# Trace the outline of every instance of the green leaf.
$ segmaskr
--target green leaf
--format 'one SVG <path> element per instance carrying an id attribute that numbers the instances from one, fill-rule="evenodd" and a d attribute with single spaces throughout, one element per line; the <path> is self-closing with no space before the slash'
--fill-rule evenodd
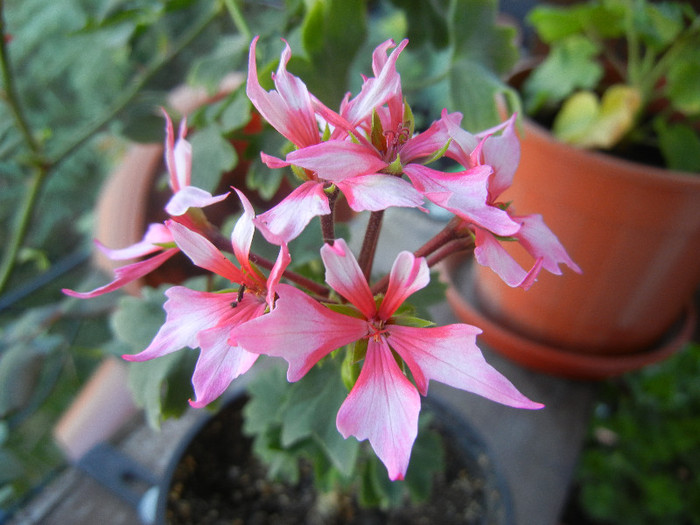
<path id="1" fill-rule="evenodd" d="M 281 438 L 281 445 L 286 448 L 308 437 L 313 437 L 321 447 L 335 467 L 348 477 L 352 473 L 357 456 L 358 442 L 354 439 L 344 439 L 334 424 L 328 424 L 335 420 L 339 408 L 347 395 L 340 376 L 340 359 L 327 359 L 322 366 L 315 366 L 299 381 L 291 387 L 282 416 L 283 424 Z"/>
<path id="2" fill-rule="evenodd" d="M 163 419 L 172 416 L 178 416 L 187 406 L 187 399 L 193 397 L 192 388 L 182 389 L 178 382 L 178 387 L 170 380 L 183 376 L 191 377 L 194 362 L 191 358 L 197 354 L 192 350 L 182 350 L 152 360 L 130 364 L 129 371 L 128 384 L 133 396 L 135 404 L 144 409 L 148 423 L 154 428 L 158 428 Z M 179 399 L 179 403 L 174 403 L 168 395 L 170 393 Z M 189 374 L 180 371 L 183 367 L 188 368 Z"/>
<path id="3" fill-rule="evenodd" d="M 430 44 L 438 50 L 448 45 L 449 41 L 445 5 L 448 3 L 434 0 L 391 0 L 391 3 L 402 11 L 408 24 L 407 37 L 411 41 L 411 46 L 416 47 Z"/>
<path id="4" fill-rule="evenodd" d="M 282 408 L 291 386 L 287 381 L 283 368 L 279 366 L 271 366 L 270 368 L 258 372 L 247 388 L 250 399 L 246 404 L 244 411 L 245 420 L 244 427 L 244 432 L 248 435 L 252 436 L 264 433 L 270 428 L 281 424 L 282 418 Z"/>
<path id="5" fill-rule="evenodd" d="M 667 166 L 671 169 L 689 172 L 700 172 L 700 135 L 698 131 L 687 125 L 681 124 L 670 124 L 666 122 L 661 118 L 654 120 L 654 127 L 659 139 L 659 146 L 666 162 Z"/>
<path id="6" fill-rule="evenodd" d="M 667 82 L 665 91 L 674 109 L 688 115 L 696 115 L 700 114 L 700 49 L 691 50 L 684 50 L 670 66 L 667 78 Z"/>
<path id="7" fill-rule="evenodd" d="M 623 136 L 629 132 L 635 121 L 635 117 L 641 103 L 641 96 L 634 87 L 619 84 L 612 86 L 606 90 L 600 102 L 594 93 L 587 91 L 578 92 L 566 100 L 555 120 L 553 126 L 553 134 L 560 140 L 567 143 L 586 148 L 597 148 L 609 149 L 619 142 Z"/>
<path id="8" fill-rule="evenodd" d="M 222 136 L 222 131 L 217 125 L 211 125 L 194 133 L 189 137 L 192 147 L 192 185 L 213 193 L 219 184 L 222 174 L 234 168 L 238 160 L 237 154 L 231 143 Z"/>
<path id="9" fill-rule="evenodd" d="M 356 54 L 364 42 L 367 33 L 366 0 L 309 0 L 307 12 L 303 22 L 301 37 L 303 47 L 306 54 L 306 60 L 292 58 L 290 69 L 303 79 L 311 92 L 315 94 L 319 99 L 331 107 L 337 106 L 348 89 L 349 71 Z"/>
<path id="10" fill-rule="evenodd" d="M 543 42 L 551 44 L 576 34 L 583 35 L 594 35 L 598 38 L 611 38 L 623 36 L 624 30 L 625 7 L 612 2 L 603 3 L 592 1 L 564 7 L 543 5 L 536 6 L 527 16 L 527 21 L 533 25 L 539 37 Z"/>
<path id="11" fill-rule="evenodd" d="M 445 458 L 444 447 L 441 436 L 436 430 L 429 428 L 431 417 L 430 412 L 423 412 L 420 417 L 418 435 L 411 453 L 411 460 L 405 478 L 407 487 L 414 501 L 426 501 L 431 495 L 434 477 L 445 469 Z"/>
<path id="12" fill-rule="evenodd" d="M 531 74 L 527 79 L 523 87 L 525 102 L 525 108 L 528 114 L 533 115 L 545 106 L 551 107 L 557 104 L 578 89 L 592 89 L 596 87 L 603 74 L 602 66 L 595 60 L 599 49 L 594 43 L 582 36 L 574 35 L 556 43 L 552 47 L 548 56 Z"/>
<path id="13" fill-rule="evenodd" d="M 483 65 L 465 60 L 461 60 L 453 66 L 449 79 L 448 107 L 453 110 L 462 112 L 464 116 L 462 128 L 476 132 L 495 126 L 503 120 L 499 105 L 501 100 L 505 102 L 505 109 L 510 113 L 520 111 L 520 100 L 516 91 L 506 85 Z"/>

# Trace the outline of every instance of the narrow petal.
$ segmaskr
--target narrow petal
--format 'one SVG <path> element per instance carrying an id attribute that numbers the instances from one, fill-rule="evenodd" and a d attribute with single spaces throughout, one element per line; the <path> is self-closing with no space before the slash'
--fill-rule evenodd
<path id="1" fill-rule="evenodd" d="M 368 439 L 376 454 L 386 467 L 391 480 L 403 479 L 407 470 L 413 444 L 417 435 L 418 417 L 420 410 L 420 396 L 409 380 L 403 375 L 385 342 L 377 342 L 370 338 L 366 356 L 358 380 L 340 408 L 336 420 L 337 428 L 345 438 L 353 435 L 360 441 Z"/>
<path id="2" fill-rule="evenodd" d="M 192 382 L 195 394 L 195 400 L 190 400 L 190 405 L 196 408 L 204 407 L 216 399 L 224 393 L 232 381 L 249 370 L 260 355 L 250 353 L 239 347 L 230 346 L 227 342 L 228 334 L 231 330 L 224 326 L 211 329 L 200 333 L 200 344 L 202 348 L 192 376 Z"/>
<path id="3" fill-rule="evenodd" d="M 379 316 L 381 319 L 388 320 L 404 301 L 412 294 L 428 285 L 430 280 L 430 272 L 425 258 L 416 258 L 411 252 L 404 251 L 399 254 L 394 262 L 391 270 L 388 288 L 379 310 Z"/>
<path id="4" fill-rule="evenodd" d="M 174 242 L 171 233 L 164 224 L 158 223 L 152 223 L 149 226 L 142 240 L 128 247 L 120 249 L 109 249 L 96 240 L 94 241 L 97 247 L 111 260 L 127 260 L 136 258 L 163 250 L 159 244 L 168 244 Z"/>
<path id="5" fill-rule="evenodd" d="M 174 221 L 168 221 L 166 224 L 170 230 L 177 245 L 197 266 L 211 271 L 236 283 L 244 283 L 244 274 L 223 254 L 208 240 L 201 235 L 190 230 L 186 227 Z"/>
<path id="6" fill-rule="evenodd" d="M 401 161 L 405 164 L 409 163 L 415 159 L 429 157 L 433 155 L 444 147 L 450 139 L 450 135 L 448 134 L 446 126 L 440 119 L 432 124 L 427 130 L 416 135 L 410 139 L 401 147 L 400 154 Z"/>
<path id="7" fill-rule="evenodd" d="M 518 239 L 523 247 L 534 257 L 543 259 L 543 267 L 550 272 L 556 275 L 562 274 L 558 264 L 564 264 L 577 273 L 582 273 L 580 267 L 571 259 L 566 250 L 552 231 L 546 226 L 541 215 L 537 214 L 516 217 L 514 218 L 522 224 L 520 231 L 515 235 Z"/>
<path id="8" fill-rule="evenodd" d="M 62 290 L 64 294 L 74 297 L 84 299 L 92 298 L 107 293 L 114 291 L 148 274 L 158 268 L 168 259 L 180 251 L 176 248 L 172 248 L 154 256 L 144 260 L 117 268 L 114 272 L 115 278 L 112 282 L 88 292 L 78 292 L 67 289 Z"/>
<path id="9" fill-rule="evenodd" d="M 516 116 L 514 114 L 505 124 L 502 134 L 498 135 L 491 135 L 484 141 L 483 148 L 483 162 L 488 165 L 492 166 L 494 173 L 489 184 L 489 191 L 493 200 L 511 186 L 516 171 L 520 160 L 520 142 L 515 131 L 514 125 Z"/>
<path id="10" fill-rule="evenodd" d="M 286 162 L 314 171 L 320 179 L 334 182 L 338 182 L 351 177 L 375 173 L 387 167 L 387 163 L 383 161 L 375 150 L 370 147 L 352 142 L 337 140 L 330 140 L 291 152 L 286 156 Z"/>
<path id="11" fill-rule="evenodd" d="M 290 253 L 286 244 L 281 244 L 278 256 L 268 277 L 266 285 L 267 290 L 266 301 L 271 310 L 273 308 L 275 299 L 277 286 L 278 286 L 285 270 L 291 261 Z"/>
<path id="12" fill-rule="evenodd" d="M 260 355 L 245 351 L 241 347 L 231 346 L 228 342 L 229 335 L 233 326 L 237 325 L 260 316 L 265 312 L 265 304 L 247 294 L 241 302 L 234 309 L 234 315 L 220 323 L 215 327 L 200 331 L 197 335 L 197 341 L 201 351 L 192 378 L 195 394 L 195 400 L 189 402 L 193 407 L 198 408 L 205 406 L 219 397 L 228 387 L 233 380 L 248 371 Z"/>
<path id="13" fill-rule="evenodd" d="M 263 117 L 279 132 L 298 147 L 305 147 L 319 142 L 320 135 L 314 112 L 310 95 L 304 83 L 298 78 L 288 73 L 286 67 L 291 55 L 290 47 L 285 41 L 285 49 L 282 54 L 277 72 L 274 76 L 276 90 L 266 91 L 259 84 L 255 53 L 258 37 L 256 36 L 251 43 L 249 54 L 249 68 L 247 80 L 246 93 L 253 104 Z"/>
<path id="14" fill-rule="evenodd" d="M 542 266 L 543 258 L 536 259 L 532 268 L 528 271 L 524 270 L 503 247 L 500 243 L 491 233 L 480 228 L 476 228 L 476 234 L 474 255 L 477 262 L 482 265 L 491 268 L 507 284 L 512 287 L 521 287 L 525 290 L 529 289 L 535 281 Z"/>
<path id="15" fill-rule="evenodd" d="M 179 127 L 179 135 L 174 147 L 173 156 L 175 171 L 175 176 L 179 183 L 179 191 L 190 185 L 191 177 L 191 167 L 192 151 L 191 144 L 185 138 L 187 131 L 187 127 L 186 118 L 183 118 Z"/>
<path id="16" fill-rule="evenodd" d="M 356 259 L 343 239 L 338 239 L 331 245 L 325 243 L 320 252 L 326 271 L 325 280 L 334 290 L 360 310 L 367 319 L 372 319 L 377 312 L 375 302 L 366 279 Z"/>
<path id="17" fill-rule="evenodd" d="M 177 173 L 177 165 L 174 154 L 174 134 L 172 121 L 164 108 L 160 108 L 165 118 L 166 122 L 165 157 L 166 165 L 169 175 L 169 184 L 174 194 L 182 188 Z"/>
<path id="18" fill-rule="evenodd" d="M 339 188 L 345 196 L 350 207 L 355 211 L 377 211 L 384 210 L 390 207 L 421 207 L 425 201 L 423 195 L 404 179 L 392 175 L 380 174 L 371 174 L 353 177 L 337 183 Z"/>
<path id="19" fill-rule="evenodd" d="M 318 303 L 303 292 L 289 285 L 280 284 L 277 289 L 279 295 L 273 311 L 237 327 L 231 333 L 230 344 L 239 346 L 250 352 L 284 358 L 289 364 L 287 377 L 290 382 L 297 381 L 307 373 L 319 360 L 332 351 L 361 338 L 367 334 L 367 323 L 363 320 L 336 313 Z"/>
<path id="20" fill-rule="evenodd" d="M 199 345 L 197 337 L 199 332 L 226 322 L 237 315 L 242 315 L 246 312 L 244 307 L 234 306 L 237 296 L 236 292 L 222 293 L 215 293 L 194 291 L 182 286 L 175 286 L 164 292 L 168 298 L 164 305 L 166 320 L 148 347 L 140 353 L 133 355 L 124 355 L 123 358 L 129 361 L 145 361 L 168 354 L 186 347 L 195 348 Z"/>
<path id="21" fill-rule="evenodd" d="M 470 222 L 487 229 L 498 235 L 506 236 L 515 234 L 520 229 L 520 224 L 514 221 L 506 211 L 487 204 L 488 194 L 488 181 L 492 171 L 490 167 L 485 165 L 475 167 L 459 173 L 445 173 L 423 166 L 415 164 L 410 164 L 404 167 L 404 172 L 410 179 L 416 188 L 420 191 L 430 200 L 439 206 Z"/>
<path id="22" fill-rule="evenodd" d="M 202 208 L 222 201 L 228 197 L 229 193 L 222 194 L 217 196 L 212 196 L 209 192 L 194 186 L 186 186 L 175 192 L 165 207 L 165 211 L 170 215 L 175 217 L 185 214 L 189 208 Z"/>
<path id="23" fill-rule="evenodd" d="M 442 327 L 422 328 L 392 325 L 388 339 L 390 345 L 408 365 L 421 393 L 427 394 L 429 380 L 436 380 L 453 387 L 468 391 L 502 404 L 518 408 L 537 409 L 543 406 L 530 400 L 520 393 L 511 382 L 485 361 L 480 350 L 476 345 L 476 336 L 482 330 L 466 324 L 454 324 Z"/>
<path id="24" fill-rule="evenodd" d="M 330 208 L 327 197 L 323 189 L 323 185 L 314 181 L 307 181 L 290 193 L 284 200 L 268 211 L 256 217 L 254 223 L 262 233 L 268 242 L 279 245 L 290 242 L 300 234 L 313 217 L 330 214 Z"/>
<path id="25" fill-rule="evenodd" d="M 370 117 L 373 109 L 384 104 L 391 98 L 401 94 L 401 85 L 400 76 L 396 70 L 396 62 L 400 54 L 408 43 L 408 40 L 403 40 L 386 59 L 386 51 L 393 46 L 393 41 L 387 41 L 377 47 L 373 55 L 373 66 L 375 77 L 366 79 L 359 94 L 349 102 L 344 109 L 342 116 L 352 124 L 356 125 Z"/>
<path id="26" fill-rule="evenodd" d="M 249 266 L 249 261 L 250 249 L 255 231 L 255 227 L 253 221 L 255 217 L 255 213 L 251 204 L 245 195 L 240 190 L 233 188 L 236 192 L 243 208 L 243 212 L 237 221 L 232 232 L 231 239 L 234 255 L 241 266 Z"/>

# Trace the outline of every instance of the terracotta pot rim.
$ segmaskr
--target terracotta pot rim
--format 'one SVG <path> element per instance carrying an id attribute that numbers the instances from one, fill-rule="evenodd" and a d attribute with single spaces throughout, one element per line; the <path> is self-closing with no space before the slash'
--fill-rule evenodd
<path id="1" fill-rule="evenodd" d="M 657 180 L 660 178 L 691 186 L 700 190 L 700 174 L 691 172 L 680 171 L 646 164 L 621 158 L 606 152 L 579 148 L 565 143 L 555 138 L 551 131 L 528 116 L 522 115 L 522 119 L 524 126 L 524 138 L 527 138 L 528 134 L 534 134 L 540 140 L 546 142 L 552 146 L 567 150 L 572 157 L 578 161 L 594 160 L 607 170 L 612 170 L 620 176 L 625 176 L 635 179 L 640 182 L 647 179 Z"/>
<path id="2" fill-rule="evenodd" d="M 697 322 L 697 312 L 693 302 L 688 303 L 681 319 L 658 345 L 644 351 L 631 353 L 610 355 L 576 352 L 536 341 L 503 326 L 481 312 L 465 294 L 454 284 L 453 273 L 460 264 L 470 264 L 461 257 L 454 257 L 444 262 L 440 269 L 441 278 L 447 285 L 446 298 L 454 313 L 460 320 L 478 327 L 484 331 L 479 337 L 493 351 L 526 367 L 537 371 L 578 380 L 602 380 L 620 375 L 657 362 L 669 357 L 682 348 L 691 338 Z"/>

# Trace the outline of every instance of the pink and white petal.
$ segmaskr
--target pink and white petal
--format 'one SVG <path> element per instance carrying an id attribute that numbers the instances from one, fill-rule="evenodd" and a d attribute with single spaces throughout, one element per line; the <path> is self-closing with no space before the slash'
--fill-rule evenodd
<path id="1" fill-rule="evenodd" d="M 164 250 L 164 248 L 158 244 L 169 244 L 174 242 L 171 233 L 163 223 L 151 223 L 148 228 L 142 240 L 128 247 L 120 249 L 109 249 L 97 240 L 94 241 L 97 247 L 111 260 L 126 260 L 133 259 L 156 252 Z"/>
<path id="2" fill-rule="evenodd" d="M 518 408 L 535 409 L 543 408 L 542 404 L 531 401 L 521 393 L 507 378 L 486 362 L 480 350 L 476 345 L 476 335 L 482 332 L 478 328 L 464 324 L 454 324 L 441 327 L 423 328 L 391 325 L 388 338 L 389 344 L 401 357 L 409 367 L 420 391 L 425 395 L 428 389 L 428 381 L 433 380 L 473 393 L 502 404 Z"/>
<path id="3" fill-rule="evenodd" d="M 207 239 L 201 235 L 174 221 L 170 220 L 165 223 L 170 230 L 177 245 L 197 266 L 211 271 L 236 283 L 243 283 L 244 274 L 222 253 Z"/>
<path id="4" fill-rule="evenodd" d="M 387 163 L 382 160 L 374 149 L 365 145 L 352 142 L 337 140 L 329 140 L 324 142 L 291 152 L 286 157 L 287 162 L 315 172 L 320 179 L 334 182 L 338 182 L 348 178 L 377 172 L 387 167 Z"/>
<path id="5" fill-rule="evenodd" d="M 195 400 L 190 400 L 190 405 L 195 408 L 201 408 L 209 404 L 224 393 L 232 381 L 249 370 L 260 355 L 247 352 L 241 348 L 230 346 L 227 342 L 228 333 L 230 330 L 225 327 L 217 327 L 201 333 L 200 340 L 202 349 L 196 364 L 192 379 L 195 395 Z"/>
<path id="6" fill-rule="evenodd" d="M 233 229 L 231 236 L 231 241 L 235 257 L 241 266 L 250 267 L 249 259 L 250 249 L 255 231 L 255 227 L 253 221 L 255 217 L 255 213 L 251 204 L 245 195 L 240 190 L 233 188 L 237 194 L 243 208 L 243 212 L 237 221 Z"/>
<path id="7" fill-rule="evenodd" d="M 216 196 L 212 196 L 209 192 L 194 186 L 184 186 L 173 195 L 165 206 L 165 210 L 169 215 L 174 217 L 184 215 L 189 208 L 202 208 L 222 201 L 228 197 L 229 192 Z"/>
<path id="8" fill-rule="evenodd" d="M 419 191 L 404 179 L 391 175 L 378 173 L 349 178 L 337 183 L 338 187 L 345 196 L 350 208 L 357 212 L 366 211 L 377 211 L 384 210 L 390 207 L 421 207 L 424 202 L 424 197 Z"/>
<path id="9" fill-rule="evenodd" d="M 514 125 L 516 116 L 514 114 L 505 124 L 503 131 L 501 135 L 492 135 L 487 138 L 483 145 L 483 158 L 485 164 L 492 166 L 494 173 L 489 184 L 489 191 L 493 200 L 511 186 L 513 178 L 519 164 L 520 158 L 520 142 L 515 130 Z"/>
<path id="10" fill-rule="evenodd" d="M 351 317 L 334 312 L 314 300 L 305 293 L 289 285 L 281 284 L 277 288 L 278 296 L 274 309 L 269 313 L 234 328 L 231 333 L 229 344 L 241 347 L 250 352 L 285 358 L 289 365 L 287 377 L 290 382 L 298 381 L 321 359 L 330 352 L 365 336 L 368 331 L 367 324 L 364 320 Z"/>
<path id="11" fill-rule="evenodd" d="M 534 257 L 543 259 L 543 267 L 550 272 L 556 275 L 560 275 L 562 273 L 559 267 L 560 264 L 564 264 L 577 273 L 582 273 L 580 267 L 571 259 L 566 250 L 556 236 L 544 222 L 542 216 L 538 214 L 519 216 L 514 218 L 522 224 L 520 231 L 515 235 L 518 239 L 523 247 Z"/>
<path id="12" fill-rule="evenodd" d="M 276 291 L 284 272 L 291 261 L 291 259 L 287 244 L 281 244 L 278 256 L 268 277 L 266 285 L 267 292 L 266 301 L 270 309 L 274 308 L 274 303 L 276 295 Z"/>
<path id="13" fill-rule="evenodd" d="M 440 120 L 434 122 L 428 129 L 416 135 L 408 140 L 401 148 L 400 153 L 400 157 L 403 164 L 411 163 L 415 159 L 429 157 L 433 155 L 441 149 L 446 146 L 450 138 L 445 124 Z"/>
<path id="14" fill-rule="evenodd" d="M 247 80 L 246 92 L 250 100 L 260 113 L 274 128 L 298 147 L 303 147 L 320 142 L 320 136 L 310 96 L 306 87 L 302 81 L 286 71 L 286 66 L 291 56 L 289 45 L 285 41 L 285 49 L 282 54 L 277 73 L 274 77 L 275 86 L 277 90 L 266 91 L 259 85 L 255 53 L 258 37 L 256 36 L 251 43 L 249 54 L 249 68 Z"/>
<path id="15" fill-rule="evenodd" d="M 169 185 L 174 193 L 181 189 L 180 181 L 177 175 L 177 165 L 175 161 L 174 150 L 174 133 L 172 121 L 164 108 L 160 108 L 165 118 L 166 122 L 165 157 L 166 165 L 169 175 Z"/>
<path id="16" fill-rule="evenodd" d="M 425 258 L 417 258 L 411 253 L 407 251 L 399 253 L 393 264 L 390 274 L 388 288 L 379 310 L 379 317 L 384 320 L 388 320 L 407 298 L 415 292 L 423 288 L 429 284 L 430 278 L 430 272 Z"/>
<path id="17" fill-rule="evenodd" d="M 164 305 L 166 320 L 148 347 L 138 354 L 121 356 L 127 361 L 145 361 L 168 354 L 186 347 L 195 348 L 200 345 L 197 338 L 200 331 L 214 327 L 229 320 L 234 314 L 234 310 L 240 310 L 231 306 L 236 300 L 237 294 L 233 292 L 225 293 L 215 293 L 194 291 L 182 286 L 175 286 L 164 292 L 168 298 Z"/>
<path id="18" fill-rule="evenodd" d="M 330 213 L 330 206 L 322 184 L 314 181 L 307 181 L 290 193 L 287 197 L 273 208 L 255 218 L 254 222 L 256 226 L 262 233 L 268 242 L 278 245 L 289 242 L 298 236 L 314 216 L 326 215 Z"/>
<path id="19" fill-rule="evenodd" d="M 69 296 L 82 299 L 86 299 L 96 297 L 116 290 L 148 274 L 158 268 L 168 259 L 180 251 L 176 248 L 171 248 L 145 260 L 120 267 L 114 270 L 115 279 L 106 285 L 97 288 L 89 292 L 78 292 L 64 288 L 62 292 Z"/>
<path id="20" fill-rule="evenodd" d="M 409 42 L 404 39 L 387 58 L 381 55 L 393 46 L 393 41 L 388 41 L 378 46 L 373 55 L 373 67 L 376 76 L 365 80 L 359 94 L 348 102 L 341 115 L 354 126 L 371 116 L 372 110 L 376 107 L 381 106 L 394 96 L 400 98 L 401 88 L 400 76 L 396 70 L 396 62 L 400 54 Z"/>
<path id="21" fill-rule="evenodd" d="M 417 435 L 418 417 L 420 410 L 420 397 L 415 388 L 400 370 L 391 352 L 385 342 L 377 342 L 370 338 L 366 356 L 358 380 L 340 408 L 336 420 L 336 426 L 345 439 L 352 435 L 360 441 L 368 439 L 376 454 L 386 467 L 391 480 L 403 479 L 407 470 L 413 444 Z"/>
<path id="22" fill-rule="evenodd" d="M 186 118 L 183 118 L 180 124 L 178 139 L 175 144 L 173 154 L 174 165 L 176 170 L 176 176 L 179 183 L 179 191 L 190 185 L 191 177 L 191 167 L 192 151 L 191 144 L 185 139 L 187 132 Z"/>
<path id="23" fill-rule="evenodd" d="M 476 228 L 476 234 L 474 255 L 477 262 L 482 265 L 491 268 L 508 286 L 515 287 L 521 287 L 525 290 L 529 289 L 535 281 L 542 266 L 543 261 L 541 257 L 536 260 L 529 272 L 524 270 L 503 247 L 497 239 L 489 232 L 480 228 Z"/>
<path id="24" fill-rule="evenodd" d="M 276 169 L 282 168 L 286 167 L 290 165 L 290 163 L 276 157 L 267 154 L 261 151 L 261 159 L 269 168 Z"/>
<path id="25" fill-rule="evenodd" d="M 329 286 L 360 310 L 367 319 L 372 319 L 377 312 L 375 302 L 366 279 L 356 259 L 343 239 L 336 239 L 332 245 L 327 243 L 322 246 L 320 252 L 326 271 L 325 280 Z"/>
<path id="26" fill-rule="evenodd" d="M 439 206 L 470 222 L 487 229 L 498 235 L 506 236 L 515 234 L 520 228 L 520 224 L 512 219 L 506 211 L 487 204 L 489 178 L 492 172 L 490 167 L 485 165 L 476 166 L 465 171 L 457 173 L 445 173 L 423 166 L 415 164 L 410 164 L 404 167 L 404 173 L 408 176 L 419 191 L 423 192 L 426 197 Z"/>

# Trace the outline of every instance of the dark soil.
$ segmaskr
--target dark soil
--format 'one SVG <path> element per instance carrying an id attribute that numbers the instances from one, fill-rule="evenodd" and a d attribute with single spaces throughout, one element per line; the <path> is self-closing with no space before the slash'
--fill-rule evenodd
<path id="1" fill-rule="evenodd" d="M 281 525 L 294 524 L 344 525 L 349 524 L 471 524 L 507 524 L 507 509 L 488 472 L 490 467 L 488 458 L 482 451 L 468 457 L 445 438 L 447 470 L 435 479 L 432 499 L 422 504 L 414 504 L 408 501 L 402 507 L 386 511 L 360 508 L 354 498 L 348 497 L 333 507 L 333 512 L 319 510 L 324 506 L 318 504 L 310 466 L 302 464 L 300 481 L 295 485 L 267 480 L 265 467 L 251 454 L 251 440 L 243 435 L 241 407 L 245 404 L 245 398 L 240 398 L 225 408 L 204 427 L 188 447 L 175 470 L 168 497 L 166 521 L 174 525 L 267 524 Z"/>

